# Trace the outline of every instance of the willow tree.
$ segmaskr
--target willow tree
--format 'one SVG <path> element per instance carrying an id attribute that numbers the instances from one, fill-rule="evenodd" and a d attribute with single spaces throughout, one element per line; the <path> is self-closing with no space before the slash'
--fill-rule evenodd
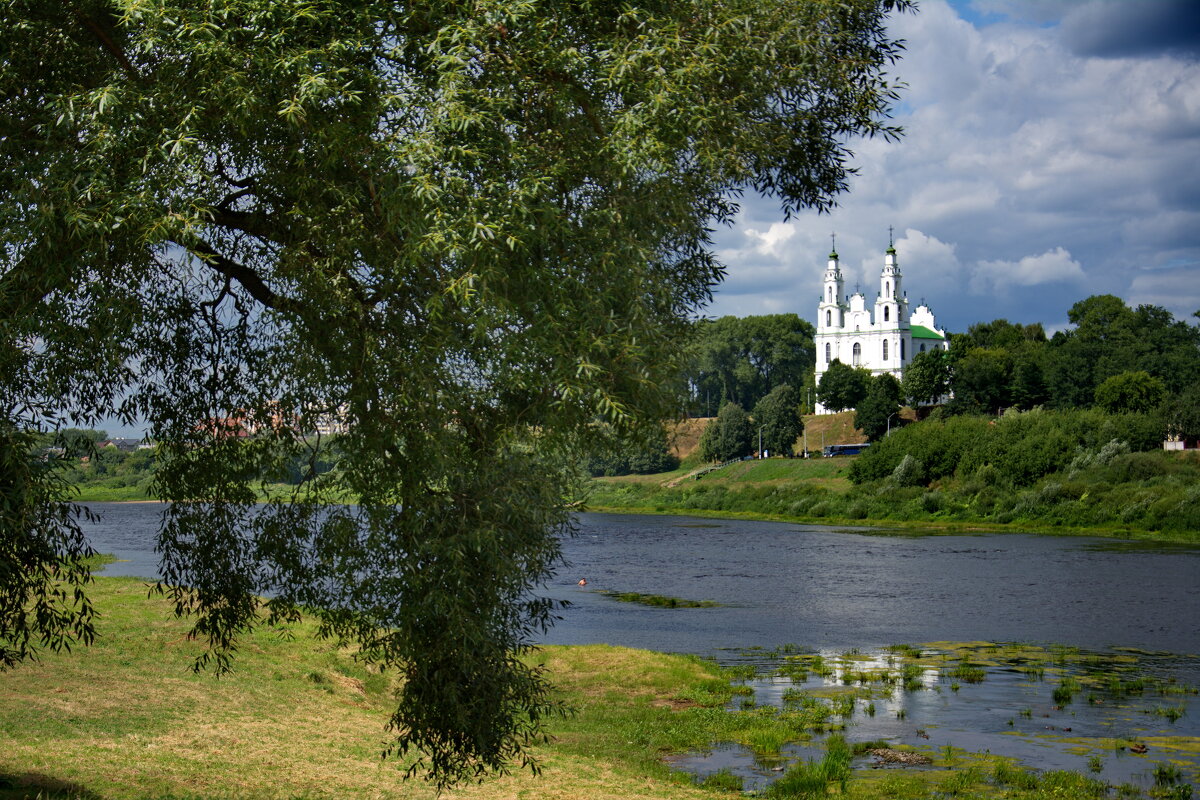
<path id="1" fill-rule="evenodd" d="M 734 0 L 392 2 L 365 0 L 85 0 L 72 4 L 11 0 L 3 4 L 0 75 L 0 460 L 3 522 L 0 651 L 7 665 L 94 636 L 83 537 L 51 465 L 28 457 L 31 433 L 111 416 L 144 422 L 162 450 L 155 494 L 168 501 L 158 540 L 164 589 L 209 646 L 202 661 L 226 668 L 240 634 L 259 624 L 285 624 L 310 608 L 324 636 L 356 645 L 366 661 L 402 672 L 393 749 L 421 753 L 420 769 L 442 784 L 524 761 L 554 705 L 544 676 L 519 657 L 555 613 L 535 589 L 550 575 L 569 525 L 567 453 L 672 413 L 681 337 L 723 273 L 708 246 L 710 226 L 730 221 L 746 188 L 778 198 L 786 212 L 828 208 L 847 182 L 852 137 L 895 134 L 885 117 L 894 95 L 885 71 L 901 49 L 884 27 L 899 1 L 773 2 Z M 261 506 L 260 485 L 298 457 L 321 460 L 330 440 L 310 435 L 323 415 L 341 420 L 338 467 Z M 332 493 L 356 505 L 321 504 Z"/>

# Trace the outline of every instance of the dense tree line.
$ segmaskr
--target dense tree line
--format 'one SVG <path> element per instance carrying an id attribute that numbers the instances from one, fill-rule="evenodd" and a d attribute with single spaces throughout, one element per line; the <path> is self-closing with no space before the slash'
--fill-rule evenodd
<path id="1" fill-rule="evenodd" d="M 699 445 L 701 458 L 706 461 L 725 461 L 746 456 L 759 449 L 775 455 L 793 456 L 795 443 L 804 428 L 798 392 L 786 383 L 776 387 L 756 404 L 751 415 L 735 402 L 725 403 L 716 418 L 710 421 L 701 438 Z"/>
<path id="2" fill-rule="evenodd" d="M 712 320 L 701 320 L 696 323 L 691 361 L 685 375 L 693 413 L 699 416 L 711 416 L 729 402 L 736 403 L 744 409 L 751 409 L 774 389 L 785 384 L 798 388 L 808 386 L 815 363 L 814 327 L 795 313 L 741 317 L 727 316 Z"/>
<path id="3" fill-rule="evenodd" d="M 1119 297 L 1098 294 L 1076 303 L 1067 314 L 1072 326 L 1047 338 L 1040 324 L 1024 326 L 1000 319 L 971 326 L 965 335 L 954 336 L 945 359 L 949 386 L 954 396 L 949 412 L 996 413 L 1006 408 L 1028 409 L 1041 405 L 1062 409 L 1098 406 L 1114 411 L 1149 411 L 1167 399 L 1200 390 L 1200 328 L 1174 318 L 1168 310 L 1147 304 L 1131 310 Z"/>

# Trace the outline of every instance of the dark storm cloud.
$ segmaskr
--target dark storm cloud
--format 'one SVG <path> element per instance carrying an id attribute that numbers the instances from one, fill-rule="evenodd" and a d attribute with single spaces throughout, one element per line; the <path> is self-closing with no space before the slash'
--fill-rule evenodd
<path id="1" fill-rule="evenodd" d="M 1200 3 L 1195 0 L 1142 0 L 1136 3 L 1098 0 L 1071 10 L 1062 21 L 1063 42 L 1077 55 L 1107 58 L 1121 58 L 1167 54 L 1195 58 L 1200 56 Z"/>

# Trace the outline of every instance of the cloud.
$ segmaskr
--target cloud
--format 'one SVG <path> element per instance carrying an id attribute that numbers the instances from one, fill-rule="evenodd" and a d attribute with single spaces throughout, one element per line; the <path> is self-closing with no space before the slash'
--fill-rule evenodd
<path id="1" fill-rule="evenodd" d="M 830 233 L 835 231 L 850 291 L 858 281 L 869 291 L 877 284 L 890 224 L 897 228 L 896 245 L 910 298 L 926 297 L 942 322 L 955 331 L 996 318 L 1053 325 L 1074 303 L 1093 293 L 1158 296 L 1147 281 L 1133 282 L 1146 269 L 1175 265 L 1179 278 L 1200 286 L 1200 83 L 1200 62 L 1172 43 L 1174 32 L 1133 24 L 1123 44 L 1115 41 L 1123 16 L 1143 3 L 1064 4 L 1059 0 L 975 0 L 969 3 L 922 0 L 918 13 L 897 15 L 888 25 L 893 34 L 907 40 L 907 54 L 892 70 L 907 85 L 895 121 L 906 129 L 899 143 L 879 139 L 849 142 L 859 171 L 831 214 L 801 213 L 784 226 L 777 202 L 748 194 L 735 227 L 717 235 L 720 254 L 729 267 L 729 283 L 718 290 L 713 313 L 753 314 L 792 311 L 812 319 Z M 1150 16 L 1181 7 L 1167 0 L 1152 0 Z"/>
<path id="2" fill-rule="evenodd" d="M 1015 289 L 1053 283 L 1072 282 L 1081 282 L 1086 278 L 1080 263 L 1072 258 L 1070 253 L 1061 247 L 1035 256 L 1026 256 L 1015 262 L 999 260 L 979 262 L 973 271 L 971 282 L 972 289 L 978 293 L 990 291 L 1009 292 Z"/>
<path id="3" fill-rule="evenodd" d="M 1193 0 L 1140 0 L 1136 3 L 1095 0 L 1088 3 L 1071 8 L 1062 20 L 1062 39 L 1077 54 L 1107 58 L 1120 58 L 1168 53 L 1195 56 L 1200 55 L 1200 5 Z"/>
<path id="4" fill-rule="evenodd" d="M 1176 318 L 1194 324 L 1198 324 L 1193 314 L 1200 310 L 1200 284 L 1196 279 L 1196 264 L 1139 273 L 1133 278 L 1125 295 L 1129 304 L 1135 306 L 1144 304 L 1160 306 L 1172 312 Z"/>
<path id="5" fill-rule="evenodd" d="M 755 250 L 761 254 L 782 258 L 786 252 L 784 246 L 795 235 L 795 226 L 789 223 L 781 222 L 775 222 L 764 232 L 751 228 L 745 230 L 746 237 L 757 242 L 754 246 Z"/>

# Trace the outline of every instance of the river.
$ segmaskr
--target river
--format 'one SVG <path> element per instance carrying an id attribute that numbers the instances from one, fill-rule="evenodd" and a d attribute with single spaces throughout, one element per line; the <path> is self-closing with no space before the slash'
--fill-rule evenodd
<path id="1" fill-rule="evenodd" d="M 1200 654 L 1200 547 L 1150 545 L 1087 537 L 1055 537 L 1020 534 L 926 535 L 781 523 L 664 516 L 580 514 L 577 535 L 562 543 L 567 562 L 544 593 L 571 603 L 545 640 L 556 645 L 601 642 L 667 651 L 710 654 L 726 648 L 775 647 L 789 642 L 814 648 L 878 647 L 890 644 L 951 640 L 1027 641 L 1100 649 L 1117 646 Z M 160 511 L 158 504 L 88 504 L 101 518 L 88 529 L 94 548 L 127 560 L 107 566 L 105 573 L 153 578 L 157 573 L 153 542 Z M 613 601 L 602 591 L 635 592 L 718 602 L 720 607 L 667 609 Z"/>

